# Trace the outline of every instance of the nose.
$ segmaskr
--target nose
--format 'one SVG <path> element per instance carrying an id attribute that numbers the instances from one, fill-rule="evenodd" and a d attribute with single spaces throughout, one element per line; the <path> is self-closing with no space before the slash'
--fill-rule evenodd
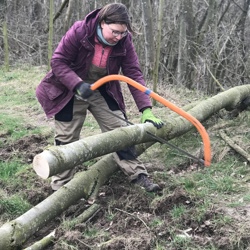
<path id="1" fill-rule="evenodd" d="M 115 37 L 119 40 L 121 40 L 123 37 L 121 33 L 119 34 Z"/>

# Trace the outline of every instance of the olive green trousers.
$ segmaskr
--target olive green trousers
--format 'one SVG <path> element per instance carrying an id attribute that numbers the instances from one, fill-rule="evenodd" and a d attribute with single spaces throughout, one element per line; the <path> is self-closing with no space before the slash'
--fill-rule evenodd
<path id="1" fill-rule="evenodd" d="M 109 108 L 105 100 L 99 91 L 95 91 L 93 95 L 86 101 L 80 100 L 75 97 L 72 101 L 70 105 L 60 112 L 60 114 L 55 116 L 55 141 L 56 145 L 63 145 L 79 140 L 80 136 L 88 111 L 93 115 L 99 125 L 102 132 L 107 132 L 120 127 L 127 126 L 127 123 L 107 112 L 104 111 Z M 127 176 L 130 181 L 132 181 L 136 179 L 138 175 L 142 173 L 148 175 L 144 164 L 135 157 L 123 158 L 118 152 L 113 154 L 115 161 L 123 172 Z M 51 186 L 53 190 L 58 190 L 62 186 L 72 179 L 75 172 L 74 168 L 71 170 L 67 170 L 63 172 L 52 177 Z M 119 110 L 115 110 L 114 113 L 124 119 L 124 114 Z"/>

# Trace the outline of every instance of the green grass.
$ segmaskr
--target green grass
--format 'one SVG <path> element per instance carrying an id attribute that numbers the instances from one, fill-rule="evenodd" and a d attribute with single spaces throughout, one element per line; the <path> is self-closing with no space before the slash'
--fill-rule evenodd
<path id="1" fill-rule="evenodd" d="M 16 140 L 22 137 L 26 134 L 27 134 L 27 130 L 24 125 L 22 119 L 22 118 L 13 117 L 8 114 L 2 113 L 0 115 L 1 130 L 1 134 L 5 134 L 6 136 L 10 136 L 14 139 Z"/>
<path id="2" fill-rule="evenodd" d="M 14 175 L 20 170 L 23 169 L 23 164 L 19 162 L 21 161 L 17 159 L 15 160 L 16 159 L 9 161 L 2 162 L 4 161 L 0 161 L 0 179 L 5 180 L 7 180 Z"/>
<path id="3" fill-rule="evenodd" d="M 99 233 L 99 229 L 98 229 L 94 227 L 91 227 L 87 228 L 85 231 L 84 229 L 83 235 L 86 237 L 90 237 L 90 238 L 95 236 Z"/>
<path id="4" fill-rule="evenodd" d="M 43 134 L 43 127 L 35 126 L 30 123 L 31 115 L 32 113 L 35 120 L 35 113 L 39 111 L 40 107 L 35 96 L 35 88 L 44 74 L 43 69 L 36 67 L 23 67 L 5 73 L 0 67 L 0 107 L 1 111 L 0 116 L 0 150 L 3 150 L 4 154 L 9 155 L 9 159 L 0 160 L 0 180 L 2 190 L 8 189 L 8 196 L 3 192 L 0 193 L 0 221 L 11 219 L 20 215 L 32 207 L 25 199 L 25 194 L 22 194 L 22 189 L 18 189 L 21 187 L 25 189 L 31 184 L 29 179 L 33 177 L 31 173 L 30 177 L 26 174 L 25 181 L 21 175 L 25 171 L 28 173 L 26 169 L 28 167 L 24 163 L 24 159 L 20 156 L 20 152 L 15 152 L 15 147 L 10 146 L 21 139 L 36 134 Z M 13 191 L 13 195 L 11 195 L 11 191 Z"/>
<path id="5" fill-rule="evenodd" d="M 1 197 L 0 202 L 0 209 L 1 213 L 5 213 L 10 215 L 13 216 L 17 216 L 22 214 L 32 207 L 31 206 L 31 205 L 24 200 L 23 198 L 18 195 L 14 195 L 6 197 Z"/>
<path id="6" fill-rule="evenodd" d="M 157 239 L 152 249 L 193 249 L 216 250 L 212 243 L 202 247 L 195 245 L 195 242 L 182 232 L 190 226 L 184 223 L 189 220 L 190 225 L 204 226 L 205 221 L 209 221 L 214 229 L 229 228 L 223 235 L 229 235 L 228 240 L 233 246 L 238 244 L 237 240 L 241 239 L 248 231 L 243 232 L 243 227 L 237 231 L 238 220 L 232 214 L 222 213 L 219 209 L 237 209 L 250 204 L 249 186 L 250 176 L 249 162 L 231 149 L 223 156 L 224 149 L 228 147 L 226 143 L 219 138 L 218 131 L 209 130 L 214 158 L 210 167 L 206 168 L 191 168 L 194 163 L 181 153 L 165 145 L 155 144 L 142 156 L 143 161 L 154 164 L 159 164 L 159 170 L 152 170 L 150 174 L 165 185 L 163 194 L 174 195 L 177 190 L 182 190 L 184 199 L 168 199 L 163 205 L 163 213 L 149 219 L 145 219 L 145 223 L 153 230 L 166 233 L 166 238 Z M 40 124 L 30 125 L 29 118 L 43 113 L 35 97 L 35 88 L 45 74 L 44 69 L 34 68 L 23 68 L 8 72 L 0 71 L 0 107 L 1 111 L 0 118 L 0 149 L 10 146 L 14 142 L 26 136 L 43 133 L 43 129 Z M 0 196 L 0 221 L 8 220 L 22 214 L 30 208 L 30 204 L 23 197 L 22 190 L 32 189 L 34 182 L 34 174 L 28 165 L 23 165 L 23 159 L 15 157 L 15 151 L 10 160 L 0 162 L 0 184 L 4 185 Z M 248 150 L 250 134 L 248 132 L 250 121 L 250 115 L 243 115 L 237 119 L 227 120 L 227 133 L 233 136 L 239 132 L 240 143 Z M 202 140 L 198 132 L 194 129 L 187 133 L 172 140 L 170 142 L 192 154 L 197 155 L 202 146 Z M 81 228 L 81 234 L 87 239 L 103 238 L 105 241 L 111 238 L 110 231 L 105 231 L 94 224 L 87 224 L 85 228 Z M 88 116 L 82 133 L 87 136 L 100 131 L 98 125 L 92 116 Z M 111 224 L 119 220 L 112 211 L 118 204 L 108 196 L 110 208 L 102 218 Z M 154 201 L 163 197 L 141 190 L 137 193 L 140 197 Z M 76 230 L 75 219 L 63 221 L 63 228 L 66 231 Z M 58 243 L 64 249 L 78 249 L 77 246 L 62 238 Z M 219 119 L 209 119 L 209 126 L 213 126 Z M 166 110 L 162 108 L 160 116 L 166 118 Z M 85 163 L 85 165 L 92 165 L 96 158 Z M 150 212 L 148 206 L 145 211 Z M 133 212 L 137 213 L 136 208 Z"/>
<path id="7" fill-rule="evenodd" d="M 31 126 L 25 122 L 25 119 L 21 116 L 17 115 L 13 117 L 11 114 L 1 113 L 0 116 L 0 126 L 1 124 L 0 136 L 5 139 L 2 139 L 2 141 L 0 137 L 0 147 L 2 147 L 6 144 L 7 140 L 9 142 L 13 141 L 12 142 L 24 137 L 25 136 L 33 134 L 41 134 L 42 132 L 42 127 L 35 127 L 31 128 Z"/>
<path id="8" fill-rule="evenodd" d="M 0 107 L 3 106 L 5 110 L 11 110 L 15 109 L 17 114 L 19 108 L 20 112 L 24 107 L 35 108 L 35 109 L 40 107 L 36 99 L 35 92 L 36 87 L 44 76 L 45 72 L 44 69 L 36 67 L 26 67 L 28 68 L 23 67 L 9 72 L 5 72 L 0 67 L 0 82 L 1 86 L 0 99 Z"/>
<path id="9" fill-rule="evenodd" d="M 170 212 L 171 217 L 175 220 L 178 219 L 179 219 L 187 212 L 185 207 L 183 206 L 185 205 L 180 204 L 182 205 L 174 205 L 174 207 Z"/>

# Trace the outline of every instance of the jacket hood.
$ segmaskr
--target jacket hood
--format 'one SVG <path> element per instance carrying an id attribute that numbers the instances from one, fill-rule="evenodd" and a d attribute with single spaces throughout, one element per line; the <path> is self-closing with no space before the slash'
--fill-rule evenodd
<path id="1" fill-rule="evenodd" d="M 91 34 L 91 35 L 96 32 L 96 30 L 98 22 L 98 18 L 100 9 L 97 9 L 91 12 L 85 17 L 83 21 L 85 22 L 87 29 L 87 34 Z"/>

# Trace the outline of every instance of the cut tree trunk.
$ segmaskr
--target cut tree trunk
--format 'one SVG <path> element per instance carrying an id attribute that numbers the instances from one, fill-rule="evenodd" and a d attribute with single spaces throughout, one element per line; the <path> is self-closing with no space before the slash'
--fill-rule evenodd
<path id="1" fill-rule="evenodd" d="M 18 249 L 36 232 L 73 204 L 82 198 L 88 199 L 96 194 L 101 186 L 110 178 L 112 174 L 119 169 L 111 153 L 110 154 L 105 156 L 95 164 L 88 170 L 84 172 L 77 173 L 71 181 L 40 203 L 16 219 L 6 223 L 0 228 L 0 249 L 9 250 Z M 246 97 L 250 96 L 250 85 L 238 86 L 206 100 L 197 105 L 188 112 L 200 121 L 204 121 L 221 109 L 225 108 L 231 110 L 241 103 Z M 147 131 L 155 133 L 158 136 L 167 139 L 171 139 L 179 136 L 185 133 L 194 126 L 183 118 L 170 118 L 166 123 L 163 129 L 155 130 L 152 124 L 145 124 L 128 127 L 129 131 L 142 139 L 136 142 L 139 143 L 148 141 L 148 144 L 142 144 L 137 147 L 138 154 L 143 153 L 148 147 L 154 143 L 149 135 L 138 135 L 136 128 L 143 134 Z M 67 159 L 65 152 L 66 146 L 57 147 L 58 151 L 46 151 L 54 157 L 58 162 L 62 163 L 71 159 L 76 165 L 79 160 L 78 155 L 74 155 Z M 121 149 L 120 141 L 127 145 L 130 137 L 127 135 L 118 139 L 113 136 L 112 146 L 114 151 Z M 95 145 L 84 145 L 84 141 L 81 143 L 89 150 L 80 153 L 80 160 L 84 161 L 85 154 L 89 155 L 93 155 L 99 146 L 100 141 Z M 111 132 L 99 135 L 105 137 L 105 134 L 109 136 L 119 133 L 119 129 Z M 108 150 L 106 146 L 101 150 L 101 154 L 105 154 Z M 117 149 L 115 145 L 120 145 Z M 92 156 L 88 156 L 90 160 Z"/>
<path id="2" fill-rule="evenodd" d="M 33 167 L 36 173 L 41 177 L 45 179 L 61 172 L 65 170 L 70 169 L 84 162 L 103 155 L 120 150 L 133 145 L 148 142 L 153 142 L 157 141 L 146 132 L 148 132 L 164 139 L 169 140 L 185 133 L 194 126 L 188 121 L 180 117 L 173 119 L 167 118 L 167 122 L 163 128 L 157 130 L 151 123 L 143 124 L 139 124 L 114 130 L 109 132 L 90 137 L 65 145 L 59 147 L 55 146 L 49 148 L 40 154 L 36 155 L 33 162 Z M 243 100 L 250 95 L 250 85 L 243 85 L 245 86 L 236 87 L 221 93 L 207 100 L 201 102 L 187 112 L 200 121 L 208 119 L 209 117 L 223 108 L 230 110 L 237 106 Z"/>

